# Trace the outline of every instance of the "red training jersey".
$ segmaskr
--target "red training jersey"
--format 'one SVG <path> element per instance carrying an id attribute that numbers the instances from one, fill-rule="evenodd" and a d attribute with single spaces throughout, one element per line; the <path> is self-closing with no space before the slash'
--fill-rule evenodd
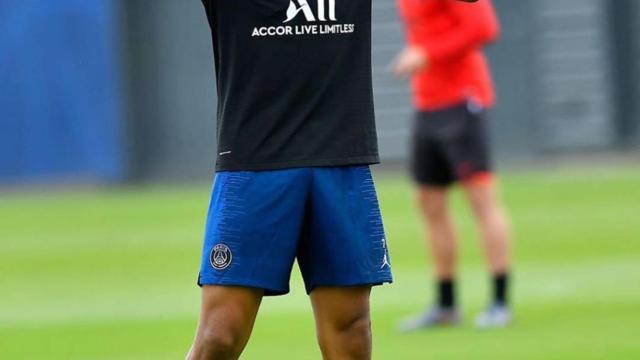
<path id="1" fill-rule="evenodd" d="M 499 33 L 499 24 L 491 0 L 482 0 L 474 4 L 450 0 L 398 0 L 402 18 L 406 24 L 407 41 L 409 45 L 423 48 L 429 58 L 429 65 L 427 69 L 415 75 L 412 80 L 415 106 L 420 110 L 436 110 L 456 104 L 471 98 L 485 107 L 492 107 L 495 102 L 495 92 L 488 63 L 482 51 L 483 46 L 497 38 Z"/>

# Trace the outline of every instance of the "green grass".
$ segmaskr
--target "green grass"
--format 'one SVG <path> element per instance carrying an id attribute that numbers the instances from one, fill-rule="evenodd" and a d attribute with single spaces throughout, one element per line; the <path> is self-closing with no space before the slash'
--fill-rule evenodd
<path id="1" fill-rule="evenodd" d="M 198 316 L 198 290 L 195 285 L 203 223 L 208 200 L 207 185 L 193 188 L 171 187 L 97 191 L 85 190 L 8 194 L 0 193 L 0 359 L 107 359 L 111 360 L 180 359 L 188 348 Z M 505 199 L 512 214 L 517 240 L 516 249 L 515 300 L 517 323 L 507 331 L 478 332 L 467 322 L 462 328 L 405 335 L 393 331 L 397 319 L 420 310 L 432 296 L 422 243 L 422 231 L 411 200 L 411 187 L 402 177 L 383 174 L 378 175 L 379 190 L 394 264 L 396 284 L 376 289 L 373 296 L 375 359 L 511 360 L 640 359 L 640 169 L 609 169 L 595 171 L 573 170 L 508 174 L 503 180 Z M 310 307 L 296 273 L 292 295 L 266 300 L 244 359 L 318 359 Z M 486 304 L 488 286 L 474 228 L 466 206 L 458 193 L 454 199 L 462 243 L 461 294 L 467 320 Z"/>

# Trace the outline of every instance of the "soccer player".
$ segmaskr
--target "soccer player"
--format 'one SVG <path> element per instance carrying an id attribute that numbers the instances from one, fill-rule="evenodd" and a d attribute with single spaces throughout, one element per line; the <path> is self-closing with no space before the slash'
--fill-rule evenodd
<path id="1" fill-rule="evenodd" d="M 325 359 L 370 359 L 371 353 L 369 298 L 371 286 L 392 282 L 391 269 L 379 206 L 369 166 L 379 162 L 374 117 L 371 64 L 371 0 L 203 0 L 212 33 L 219 104 L 218 113 L 218 158 L 205 234 L 204 246 L 198 283 L 203 287 L 200 323 L 188 359 L 238 359 L 247 343 L 263 296 L 287 294 L 293 263 L 297 259 L 315 314 L 319 345 Z"/>
<path id="2" fill-rule="evenodd" d="M 449 189 L 456 183 L 460 184 L 468 199 L 479 227 L 492 277 L 493 287 L 493 298 L 489 307 L 476 318 L 478 327 L 501 327 L 510 324 L 512 316 L 508 304 L 508 290 L 510 263 L 510 238 L 508 222 L 498 197 L 497 185 L 494 179 L 489 150 L 487 111 L 494 105 L 494 92 L 490 72 L 481 48 L 497 38 L 499 25 L 490 0 L 481 0 L 472 5 L 443 0 L 399 0 L 400 13 L 406 24 L 408 44 L 394 63 L 394 72 L 401 77 L 412 77 L 415 106 L 417 110 L 413 135 L 413 149 L 412 172 L 418 188 L 418 200 L 428 228 L 428 244 L 431 250 L 437 278 L 437 303 L 418 317 L 402 323 L 401 330 L 409 331 L 440 325 L 457 324 L 460 320 L 455 288 L 457 253 L 457 239 L 448 205 Z"/>

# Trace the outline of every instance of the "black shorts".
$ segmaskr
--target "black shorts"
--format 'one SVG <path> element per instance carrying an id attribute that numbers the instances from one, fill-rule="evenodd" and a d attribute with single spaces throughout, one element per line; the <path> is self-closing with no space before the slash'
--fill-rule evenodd
<path id="1" fill-rule="evenodd" d="M 422 185 L 445 187 L 459 181 L 473 180 L 477 176 L 491 174 L 492 168 L 488 132 L 488 126 L 487 111 L 471 103 L 465 103 L 441 110 L 436 111 L 420 112 L 416 114 L 413 134 L 412 165 L 412 174 L 416 182 Z"/>

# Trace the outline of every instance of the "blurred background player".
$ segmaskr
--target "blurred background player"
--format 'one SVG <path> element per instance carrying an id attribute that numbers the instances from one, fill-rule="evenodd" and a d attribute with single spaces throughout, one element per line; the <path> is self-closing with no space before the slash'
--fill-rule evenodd
<path id="1" fill-rule="evenodd" d="M 508 221 L 498 198 L 497 186 L 493 174 L 488 135 L 487 110 L 494 106 L 495 96 L 490 73 L 482 48 L 497 38 L 500 27 L 490 0 L 483 0 L 473 5 L 444 0 L 399 0 L 401 15 L 406 24 L 408 44 L 393 64 L 393 71 L 399 77 L 412 77 L 415 107 L 417 111 L 414 127 L 412 173 L 418 187 L 418 200 L 428 228 L 428 242 L 434 262 L 437 281 L 437 303 L 420 316 L 401 323 L 401 330 L 408 331 L 440 325 L 453 325 L 460 322 L 455 287 L 457 255 L 457 239 L 448 205 L 448 195 L 452 185 L 459 182 L 470 203 L 481 234 L 493 282 L 493 298 L 489 307 L 476 318 L 478 327 L 500 327 L 508 325 L 512 318 L 508 303 L 508 293 L 510 262 L 509 246 L 510 238 Z"/>

